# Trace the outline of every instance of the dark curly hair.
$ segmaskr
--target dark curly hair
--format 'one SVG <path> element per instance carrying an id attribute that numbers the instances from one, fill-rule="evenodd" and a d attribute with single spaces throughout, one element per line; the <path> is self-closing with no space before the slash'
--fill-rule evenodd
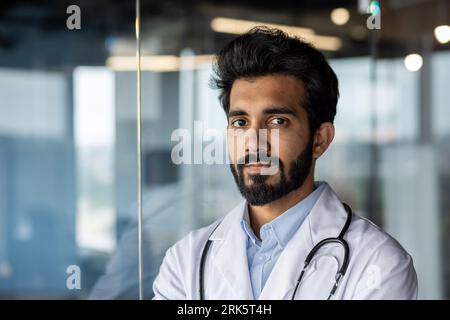
<path id="1" fill-rule="evenodd" d="M 301 81 L 304 87 L 305 100 L 300 103 L 306 110 L 309 116 L 310 129 L 314 132 L 322 123 L 327 122 L 333 123 L 336 112 L 336 107 L 339 95 L 337 77 L 321 53 L 310 44 L 296 37 L 290 37 L 283 31 L 262 26 L 258 26 L 239 36 L 222 48 L 216 57 L 213 68 L 215 74 L 210 81 L 211 88 L 220 89 L 219 100 L 224 110 L 228 115 L 231 89 L 235 80 L 242 78 L 254 78 L 274 74 L 292 75 Z"/>

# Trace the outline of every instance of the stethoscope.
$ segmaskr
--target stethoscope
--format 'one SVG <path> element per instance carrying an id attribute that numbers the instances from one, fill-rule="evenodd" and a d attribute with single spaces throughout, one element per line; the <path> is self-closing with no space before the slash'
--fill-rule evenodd
<path id="1" fill-rule="evenodd" d="M 348 244 L 344 237 L 350 225 L 353 212 L 349 205 L 342 203 L 346 211 L 347 215 L 346 221 L 341 231 L 337 237 L 332 237 L 324 239 L 317 243 L 308 254 L 304 262 L 304 265 L 298 278 L 291 299 L 294 300 L 298 289 L 304 275 L 310 263 L 320 248 L 327 244 L 334 243 L 341 245 L 344 250 L 344 258 L 341 266 L 338 270 L 335 276 L 335 281 L 327 299 L 328 301 L 332 298 L 339 286 L 340 281 L 345 274 L 349 263 L 349 254 L 350 252 Z M 206 258 L 210 248 L 212 241 L 210 237 L 221 223 L 219 222 L 212 231 L 202 251 L 199 269 L 199 294 L 200 300 L 204 300 L 204 273 Z"/>

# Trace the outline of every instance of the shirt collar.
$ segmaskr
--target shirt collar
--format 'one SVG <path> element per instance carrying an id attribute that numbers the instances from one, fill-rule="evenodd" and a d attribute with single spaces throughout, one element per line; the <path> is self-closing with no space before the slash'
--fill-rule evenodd
<path id="1" fill-rule="evenodd" d="M 243 219 L 242 217 L 241 225 L 244 231 L 247 235 L 251 242 L 255 245 L 259 245 L 261 244 L 261 240 L 257 238 L 250 226 L 250 221 L 248 209 L 248 204 L 246 203 L 244 210 Z"/>
<path id="2" fill-rule="evenodd" d="M 284 247 L 296 232 L 307 216 L 327 184 L 323 182 L 315 182 L 315 190 L 302 200 L 287 210 L 272 221 L 265 224 L 261 227 L 260 234 L 264 241 L 264 236 L 269 229 L 273 229 L 276 240 L 283 249 Z M 248 203 L 245 207 L 241 225 L 244 231 L 252 242 L 259 245 L 262 242 L 256 236 L 250 226 L 250 221 L 248 209 Z"/>

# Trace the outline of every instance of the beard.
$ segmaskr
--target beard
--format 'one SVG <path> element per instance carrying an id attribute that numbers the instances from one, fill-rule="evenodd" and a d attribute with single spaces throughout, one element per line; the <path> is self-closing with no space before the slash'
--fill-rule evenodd
<path id="1" fill-rule="evenodd" d="M 290 165 L 288 171 L 287 178 L 284 170 L 285 166 L 281 159 L 278 159 L 280 177 L 278 182 L 273 184 L 266 183 L 270 175 L 262 175 L 260 174 L 248 175 L 252 182 L 251 186 L 247 186 L 245 182 L 244 169 L 245 164 L 249 162 L 249 155 L 245 155 L 245 162 L 239 162 L 236 165 L 230 164 L 232 174 L 241 194 L 247 201 L 250 205 L 261 206 L 277 200 L 285 196 L 303 185 L 308 175 L 311 168 L 313 157 L 312 153 L 313 145 L 313 139 L 311 139 L 306 147 Z"/>

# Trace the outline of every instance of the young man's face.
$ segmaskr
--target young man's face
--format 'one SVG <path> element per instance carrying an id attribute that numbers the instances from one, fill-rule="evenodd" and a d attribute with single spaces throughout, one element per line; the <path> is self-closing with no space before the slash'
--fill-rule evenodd
<path id="1" fill-rule="evenodd" d="M 286 75 L 271 75 L 252 79 L 239 79 L 234 81 L 230 95 L 230 106 L 228 116 L 228 140 L 232 173 L 241 192 L 251 205 L 264 205 L 280 198 L 301 186 L 310 172 L 312 161 L 312 140 L 307 113 L 302 104 L 305 94 L 302 82 L 292 76 Z M 278 170 L 269 175 L 263 174 L 267 167 L 257 166 L 258 162 L 249 164 L 249 155 L 253 154 L 256 160 L 258 152 L 264 152 L 272 158 L 278 157 Z M 278 130 L 278 145 L 271 138 L 271 131 Z M 262 129 L 266 129 L 265 139 L 261 140 L 258 132 Z"/>

